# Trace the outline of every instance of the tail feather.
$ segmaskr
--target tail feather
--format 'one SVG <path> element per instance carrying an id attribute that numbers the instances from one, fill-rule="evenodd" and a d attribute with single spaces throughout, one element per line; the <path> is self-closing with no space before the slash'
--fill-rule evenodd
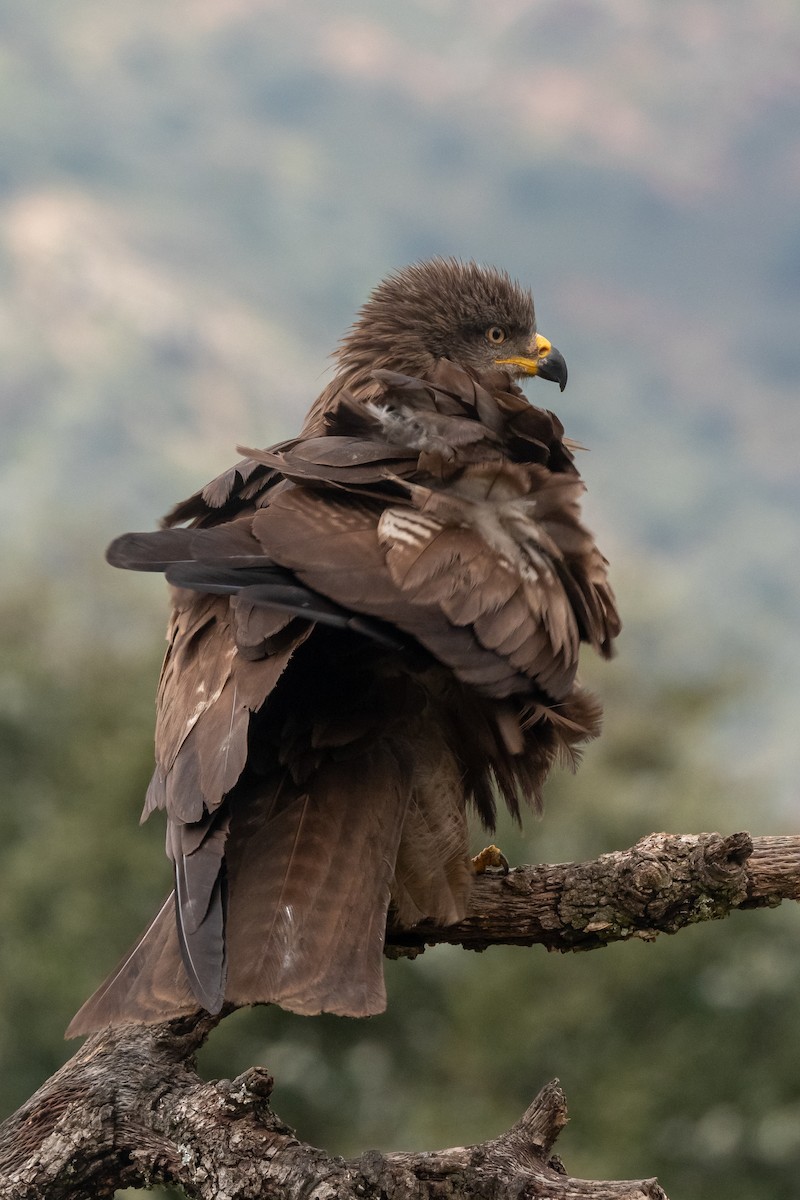
<path id="1" fill-rule="evenodd" d="M 282 786 L 272 786 L 269 807 L 255 795 L 231 832 L 228 860 L 230 901 L 228 933 L 229 973 L 225 999 L 240 1005 L 267 1000 L 307 1016 L 323 1011 L 352 1016 L 371 1015 L 384 1010 L 383 950 L 392 879 L 409 798 L 410 782 L 389 748 L 384 743 L 350 759 L 326 762 L 303 789 L 284 780 Z"/>
<path id="2" fill-rule="evenodd" d="M 392 881 L 410 793 L 409 774 L 386 744 L 378 744 L 360 755 L 326 762 L 302 788 L 292 782 L 284 769 L 241 788 L 226 847 L 224 875 L 215 886 L 227 888 L 224 934 L 227 973 L 223 1000 L 234 1004 L 273 1003 L 302 1014 L 328 1012 L 353 1016 L 371 1015 L 384 1010 L 383 949 Z M 218 1012 L 223 995 L 206 995 L 196 982 L 194 991 L 181 954 L 181 932 L 176 921 L 173 893 L 136 947 L 79 1011 L 66 1031 L 69 1038 L 114 1025 L 157 1022 L 202 1008 Z M 214 896 L 208 913 L 224 912 Z"/>
<path id="3" fill-rule="evenodd" d="M 68 1038 L 82 1036 L 107 1027 L 130 1023 L 153 1023 L 196 1011 L 200 1006 L 191 989 L 181 959 L 176 928 L 173 893 L 171 893 L 147 931 L 115 970 L 84 1004 L 72 1020 L 66 1032 Z"/>

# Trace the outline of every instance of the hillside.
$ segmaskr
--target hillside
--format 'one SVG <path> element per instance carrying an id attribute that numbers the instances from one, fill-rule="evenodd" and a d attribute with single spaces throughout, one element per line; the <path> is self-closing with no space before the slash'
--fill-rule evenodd
<path id="1" fill-rule="evenodd" d="M 593 450 L 584 460 L 590 516 L 615 562 L 629 632 L 621 653 L 644 672 L 727 673 L 737 685 L 721 746 L 771 781 L 776 797 L 796 795 L 800 577 L 798 501 L 800 257 L 800 16 L 792 3 L 615 3 L 423 0 L 405 5 L 307 2 L 302 14 L 283 0 L 198 0 L 116 6 L 82 0 L 63 6 L 7 0 L 0 7 L 3 68 L 0 276 L 2 554 L 15 562 L 11 591 L 56 565 L 70 636 L 97 630 L 98 610 L 151 595 L 155 624 L 161 596 L 102 570 L 102 545 L 124 525 L 149 525 L 170 503 L 231 461 L 237 441 L 267 443 L 290 432 L 323 381 L 328 354 L 370 285 L 389 268 L 431 253 L 453 253 L 498 263 L 535 287 L 541 327 L 568 357 L 572 383 L 558 405 L 570 433 Z"/>

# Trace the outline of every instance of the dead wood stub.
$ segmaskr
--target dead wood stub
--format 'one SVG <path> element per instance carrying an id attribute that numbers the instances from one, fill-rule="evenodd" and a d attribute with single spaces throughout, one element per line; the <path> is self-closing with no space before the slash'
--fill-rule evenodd
<path id="1" fill-rule="evenodd" d="M 567 1118 L 566 1100 L 556 1080 L 544 1087 L 517 1123 L 503 1135 L 479 1145 L 418 1154 L 369 1152 L 348 1161 L 303 1143 L 271 1109 L 272 1078 L 267 1070 L 253 1067 L 232 1081 L 203 1082 L 196 1073 L 193 1056 L 228 1010 L 213 1018 L 203 1012 L 154 1026 L 129 1026 L 95 1035 L 0 1128 L 0 1199 L 8 1200 L 74 1200 L 77 1196 L 110 1197 L 117 1188 L 173 1183 L 197 1200 L 266 1200 L 303 1195 L 340 1200 L 444 1200 L 448 1197 L 501 1200 L 667 1200 L 656 1180 L 598 1182 L 571 1178 L 553 1149 Z M 505 877 L 476 879 L 471 914 L 456 927 L 389 931 L 389 953 L 417 953 L 430 942 L 448 941 L 478 949 L 497 943 L 543 944 L 557 950 L 589 949 L 633 937 L 651 939 L 700 921 L 720 918 L 737 908 L 770 906 L 800 896 L 800 837 L 755 838 L 741 832 L 728 836 L 651 834 L 630 848 L 589 862 L 518 868 Z"/>

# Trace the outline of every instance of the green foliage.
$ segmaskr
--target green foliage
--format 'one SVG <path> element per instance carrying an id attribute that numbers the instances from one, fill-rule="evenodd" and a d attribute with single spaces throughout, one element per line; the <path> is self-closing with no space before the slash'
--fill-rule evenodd
<path id="1" fill-rule="evenodd" d="M 3 1065 L 2 1109 L 6 1112 L 20 1104 L 70 1053 L 62 1041 L 65 1014 L 78 1005 L 144 923 L 156 898 L 170 888 L 169 872 L 162 858 L 163 832 L 155 827 L 134 833 L 148 774 L 152 740 L 152 692 L 158 653 L 151 653 L 141 662 L 120 657 L 106 645 L 76 648 L 52 643 L 48 635 L 53 597 L 40 586 L 36 606 L 8 603 L 3 607 L 0 659 L 0 775 L 3 781 L 3 802 L 0 808 L 0 1060 Z M 118 837 L 120 827 L 133 836 Z"/>
<path id="2" fill-rule="evenodd" d="M 583 955 L 548 955 L 540 949 L 496 948 L 479 955 L 446 948 L 429 949 L 419 960 L 387 963 L 390 998 L 388 1013 L 368 1021 L 300 1018 L 269 1007 L 235 1013 L 214 1033 L 200 1059 L 206 1077 L 230 1077 L 258 1062 L 276 1075 L 275 1108 L 307 1139 L 342 1154 L 368 1148 L 426 1148 L 486 1139 L 513 1123 L 543 1082 L 558 1075 L 567 1091 L 573 1118 L 560 1147 L 572 1172 L 598 1178 L 658 1174 L 670 1195 L 707 1200 L 744 1200 L 758 1193 L 788 1200 L 796 1194 L 800 1097 L 794 1065 L 800 1049 L 795 1000 L 800 984 L 796 911 L 745 913 L 650 944 L 630 943 Z M 145 656 L 123 655 L 107 643 L 55 653 L 46 632 L 58 594 L 41 587 L 39 608 L 7 606 L 1 621 L 0 768 L 6 781 L 0 832 L 0 920 L 4 932 L 0 962 L 0 1104 L 9 1112 L 69 1054 L 60 1034 L 72 1013 L 149 919 L 169 884 L 158 820 L 138 830 L 136 818 L 149 771 L 157 645 Z M 782 827 L 750 780 L 734 780 L 714 756 L 708 733 L 737 696 L 724 685 L 668 686 L 655 680 L 644 686 L 617 665 L 592 671 L 606 696 L 606 730 L 575 777 L 562 773 L 551 782 L 544 819 L 527 818 L 522 832 L 505 821 L 500 841 L 515 862 L 589 857 L 627 844 L 653 829 L 776 832 Z"/>

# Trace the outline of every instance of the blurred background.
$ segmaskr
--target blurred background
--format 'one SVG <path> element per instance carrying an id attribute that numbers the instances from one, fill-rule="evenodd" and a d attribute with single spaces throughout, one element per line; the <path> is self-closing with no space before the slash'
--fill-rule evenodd
<path id="1" fill-rule="evenodd" d="M 136 828 L 152 757 L 153 700 L 167 607 L 161 579 L 117 574 L 103 564 L 103 547 L 120 530 L 150 527 L 167 508 L 235 460 L 237 443 L 265 445 L 291 434 L 329 375 L 328 355 L 372 285 L 389 270 L 437 253 L 497 264 L 534 288 L 540 327 L 570 362 L 567 392 L 531 381 L 531 401 L 557 407 L 570 435 L 592 449 L 579 460 L 589 485 L 586 514 L 611 560 L 626 627 L 615 664 L 585 669 L 606 704 L 606 730 L 577 775 L 553 779 L 543 821 L 501 831 L 501 844 L 515 861 L 578 859 L 621 847 L 652 830 L 798 832 L 800 690 L 800 6 L 796 0 L 406 0 L 304 0 L 132 0 L 121 6 L 98 0 L 0 0 L 0 413 L 0 775 L 0 1109 L 11 1112 L 72 1052 L 61 1037 L 69 1017 L 149 920 L 170 885 L 159 821 Z M 275 1109 L 307 1139 L 338 1153 L 462 1144 L 492 1137 L 515 1121 L 543 1082 L 561 1077 L 573 1117 L 558 1146 L 572 1174 L 594 1178 L 654 1175 L 681 1200 L 794 1199 L 800 1163 L 800 920 L 795 909 L 744 914 L 667 939 L 566 958 L 510 947 L 477 955 L 441 948 L 389 967 L 390 1010 L 369 1022 L 297 1018 L 270 1008 L 235 1014 L 213 1036 L 201 1063 L 209 1077 L 264 1063 L 276 1074 Z"/>

